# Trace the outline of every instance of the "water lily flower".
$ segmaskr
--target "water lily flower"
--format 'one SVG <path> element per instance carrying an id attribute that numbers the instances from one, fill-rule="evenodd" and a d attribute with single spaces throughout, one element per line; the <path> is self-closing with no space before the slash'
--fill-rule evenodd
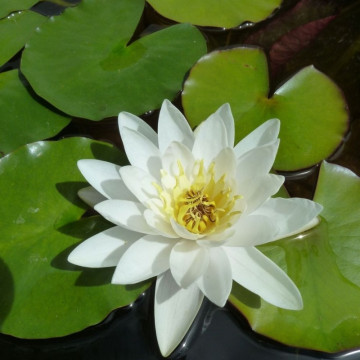
<path id="1" fill-rule="evenodd" d="M 91 186 L 80 191 L 80 197 L 115 226 L 86 240 L 72 251 L 68 259 L 73 264 L 94 268 L 116 266 L 112 280 L 113 284 L 133 284 L 156 276 L 155 305 L 155 326 L 159 347 L 164 356 L 169 355 L 180 342 L 191 325 L 205 296 L 218 306 L 224 306 L 231 291 L 233 280 L 275 306 L 287 309 L 301 309 L 303 305 L 300 291 L 285 272 L 255 247 L 310 228 L 317 223 L 317 216 L 322 209 L 321 205 L 307 199 L 295 198 L 272 198 L 283 184 L 285 177 L 270 173 L 279 145 L 278 137 L 280 122 L 276 118 L 267 121 L 234 146 L 234 121 L 229 104 L 223 105 L 193 132 L 181 112 L 166 99 L 161 107 L 157 133 L 140 118 L 125 112 L 119 114 L 119 130 L 130 165 L 124 167 L 98 160 L 79 160 L 78 167 Z"/>

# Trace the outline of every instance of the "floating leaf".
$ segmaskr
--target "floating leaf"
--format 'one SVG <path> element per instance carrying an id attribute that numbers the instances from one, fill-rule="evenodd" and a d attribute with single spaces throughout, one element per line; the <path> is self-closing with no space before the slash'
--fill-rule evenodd
<path id="1" fill-rule="evenodd" d="M 133 302 L 144 289 L 144 285 L 128 286 L 110 285 L 113 269 L 86 269 L 75 266 L 67 262 L 68 253 L 80 242 L 93 234 L 112 226 L 99 216 L 81 219 L 86 207 L 77 197 L 77 191 L 86 185 L 76 165 L 77 160 L 83 158 L 96 158 L 118 163 L 123 160 L 123 154 L 106 144 L 83 138 L 69 138 L 56 142 L 38 142 L 26 146 L 0 160 L 0 190 L 1 204 L 0 251 L 1 257 L 0 278 L 7 281 L 0 281 L 0 309 L 5 309 L 0 312 L 0 328 L 3 333 L 25 338 L 39 338 L 56 337 L 79 331 L 104 319 L 111 310 Z"/>
<path id="2" fill-rule="evenodd" d="M 32 97 L 20 79 L 17 69 L 0 74 L 0 129 L 0 152 L 7 153 L 22 145 L 54 136 L 68 124 L 70 120 L 66 117 L 57 113 L 42 105 Z"/>
<path id="3" fill-rule="evenodd" d="M 192 69 L 188 78 L 185 83 L 182 100 L 185 112 L 189 121 L 193 126 L 197 125 L 224 103 L 229 102 L 233 112 L 236 124 L 236 140 L 238 141 L 266 120 L 272 118 L 279 118 L 281 122 L 280 136 L 281 142 L 278 154 L 274 165 L 277 170 L 290 171 L 311 166 L 331 155 L 342 140 L 348 125 L 348 115 L 345 101 L 340 90 L 328 77 L 311 66 L 303 69 L 296 74 L 284 84 L 269 98 L 269 86 L 266 57 L 260 49 L 252 48 L 236 48 L 229 50 L 215 51 L 201 58 Z"/>
<path id="4" fill-rule="evenodd" d="M 28 9 L 40 1 L 41 0 L 2 0 L 0 3 L 0 18 L 2 18 L 17 10 L 24 10 Z"/>
<path id="5" fill-rule="evenodd" d="M 20 12 L 14 13 L 5 18 L 0 21 L 0 66 L 1 66 L 13 57 L 25 44 L 27 40 L 31 37 L 34 30 L 40 25 L 47 20 L 47 18 L 32 11 L 22 11 Z"/>
<path id="6" fill-rule="evenodd" d="M 180 22 L 186 22 L 203 26 L 209 26 L 231 28 L 241 24 L 246 21 L 253 22 L 261 21 L 267 17 L 281 4 L 281 0 L 252 1 L 234 0 L 225 0 L 221 1 L 215 0 L 147 0 L 155 10 L 165 17 Z"/>
<path id="7" fill-rule="evenodd" d="M 128 44 L 136 28 L 144 7 L 144 0 L 84 0 L 78 7 L 67 9 L 64 13 L 41 27 L 41 31 L 32 38 L 24 52 L 21 69 L 37 93 L 58 108 L 71 115 L 96 120 L 116 115 L 124 110 L 137 114 L 159 107 L 164 98 L 173 98 L 180 89 L 185 73 L 206 51 L 205 40 L 196 28 L 187 24 L 176 25 L 141 38 L 129 45 Z"/>
<path id="8" fill-rule="evenodd" d="M 285 269 L 298 286 L 303 297 L 304 309 L 300 311 L 291 311 L 280 309 L 268 304 L 255 295 L 246 292 L 235 283 L 231 297 L 231 302 L 244 313 L 255 331 L 291 346 L 308 348 L 328 352 L 336 352 L 357 347 L 360 342 L 359 326 L 360 322 L 360 309 L 359 305 L 360 293 L 359 280 L 359 269 L 360 217 L 360 179 L 348 170 L 337 165 L 323 163 L 314 200 L 320 203 L 324 206 L 322 223 L 318 227 L 299 236 L 282 240 L 259 248 Z"/>

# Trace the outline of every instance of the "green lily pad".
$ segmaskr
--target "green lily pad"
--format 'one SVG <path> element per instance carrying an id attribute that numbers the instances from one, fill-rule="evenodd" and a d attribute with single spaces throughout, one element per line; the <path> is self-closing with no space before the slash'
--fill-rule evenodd
<path id="1" fill-rule="evenodd" d="M 281 142 L 278 154 L 274 166 L 277 170 L 289 171 L 309 167 L 330 156 L 341 142 L 348 126 L 348 115 L 347 106 L 341 91 L 328 77 L 311 66 L 305 68 L 301 70 L 279 88 L 269 98 L 269 84 L 266 58 L 262 50 L 255 48 L 236 48 L 228 50 L 215 51 L 200 59 L 192 69 L 188 78 L 185 83 L 182 98 L 183 105 L 187 118 L 192 126 L 197 125 L 224 103 L 229 102 L 233 112 L 236 124 L 236 142 L 241 139 L 266 120 L 272 118 L 279 118 L 281 122 L 280 136 Z"/>
<path id="2" fill-rule="evenodd" d="M 186 22 L 203 26 L 209 26 L 231 28 L 241 24 L 246 21 L 253 22 L 257 22 L 266 18 L 281 4 L 281 0 L 244 1 L 242 0 L 222 0 L 224 1 L 213 0 L 147 0 L 158 13 L 170 19 L 180 22 Z"/>
<path id="3" fill-rule="evenodd" d="M 54 136 L 65 127 L 69 123 L 70 119 L 49 109 L 41 104 L 32 97 L 20 79 L 17 70 L 0 73 L 0 129 L 0 153 L 9 153 L 18 147 L 34 141 L 40 140 Z"/>
<path id="4" fill-rule="evenodd" d="M 360 334 L 358 330 L 360 321 L 359 255 L 360 229 L 360 207 L 360 179 L 348 170 L 340 166 L 324 163 L 321 168 L 316 192 L 314 200 L 324 205 L 322 222 L 318 227 L 300 235 L 260 247 L 262 251 L 286 271 L 298 286 L 303 297 L 304 307 L 302 311 L 292 311 L 276 308 L 234 284 L 230 301 L 246 316 L 254 330 L 259 333 L 291 346 L 313 349 L 328 352 L 336 352 L 357 347 L 360 342 Z"/>
<path id="5" fill-rule="evenodd" d="M 96 158 L 118 163 L 124 160 L 124 155 L 107 144 L 83 138 L 70 138 L 55 142 L 39 142 L 28 145 L 0 159 L 0 193 L 2 204 L 0 211 L 1 224 L 0 231 L 0 278 L 6 280 L 0 282 L 0 326 L 1 332 L 24 338 L 45 338 L 62 336 L 79 331 L 102 320 L 114 309 L 132 303 L 144 290 L 147 285 L 125 286 L 111 285 L 110 280 L 114 269 L 86 269 L 75 266 L 67 262 L 68 253 L 80 242 L 90 236 L 112 226 L 99 216 L 81 219 L 87 208 L 77 196 L 77 191 L 86 185 L 76 165 L 77 160 L 83 158 Z"/>
<path id="6" fill-rule="evenodd" d="M 14 13 L 5 18 L 0 21 L 0 67 L 14 56 L 25 44 L 37 27 L 47 20 L 47 18 L 32 11 L 23 11 Z"/>
<path id="7" fill-rule="evenodd" d="M 130 40 L 136 28 L 144 7 L 144 0 L 84 0 L 75 8 L 69 8 L 62 14 L 42 26 L 40 31 L 29 42 L 23 54 L 21 69 L 36 92 L 59 109 L 71 115 L 96 120 L 116 115 L 121 111 L 125 110 L 135 114 L 140 114 L 160 106 L 164 98 L 172 99 L 181 88 L 184 75 L 206 50 L 205 40 L 196 28 L 188 24 L 176 25 L 143 37 L 129 45 Z"/>
<path id="8" fill-rule="evenodd" d="M 0 3 L 0 18 L 2 18 L 8 15 L 13 12 L 20 10 L 24 10 L 28 9 L 37 3 L 42 0 L 1 0 Z"/>

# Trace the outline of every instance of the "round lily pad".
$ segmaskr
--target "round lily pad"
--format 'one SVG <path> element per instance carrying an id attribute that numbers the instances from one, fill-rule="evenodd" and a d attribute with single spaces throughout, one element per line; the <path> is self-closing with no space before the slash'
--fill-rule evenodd
<path id="1" fill-rule="evenodd" d="M 2 18 L 8 15 L 13 12 L 17 11 L 18 10 L 24 10 L 28 9 L 40 1 L 41 0 L 2 0 L 0 3 L 0 18 Z"/>
<path id="2" fill-rule="evenodd" d="M 231 28 L 237 26 L 244 22 L 257 22 L 266 18 L 281 4 L 281 0 L 252 1 L 234 0 L 222 0 L 224 1 L 213 0 L 147 0 L 155 10 L 165 17 L 180 22 L 187 22 L 198 25 Z"/>
<path id="3" fill-rule="evenodd" d="M 246 316 L 254 330 L 259 333 L 291 346 L 313 349 L 326 352 L 338 352 L 359 346 L 360 340 L 359 326 L 360 318 L 359 256 L 360 224 L 358 220 L 360 216 L 360 179 L 348 170 L 336 165 L 322 164 L 314 200 L 323 205 L 322 220 L 319 226 L 305 233 L 267 245 L 259 247 L 262 251 L 286 271 L 298 286 L 303 298 L 304 308 L 299 311 L 291 311 L 278 308 L 268 304 L 257 296 L 234 284 L 230 301 Z"/>
<path id="4" fill-rule="evenodd" d="M 129 44 L 143 11 L 145 0 L 84 0 L 76 7 L 67 9 L 62 15 L 51 18 L 29 42 L 23 54 L 21 69 L 36 92 L 59 109 L 71 115 L 96 120 L 116 115 L 121 111 L 128 111 L 135 114 L 140 114 L 159 107 L 164 98 L 172 99 L 181 88 L 184 75 L 191 67 L 206 51 L 206 43 L 200 32 L 194 27 L 188 24 L 181 24 L 158 31 Z"/>
<path id="5" fill-rule="evenodd" d="M 25 44 L 37 27 L 47 20 L 47 18 L 32 11 L 20 11 L 12 14 L 0 21 L 0 67 L 14 56 Z"/>
<path id="6" fill-rule="evenodd" d="M 215 51 L 201 58 L 192 69 L 188 78 L 185 83 L 182 98 L 183 105 L 187 118 L 192 126 L 197 125 L 224 103 L 230 103 L 235 120 L 237 142 L 266 120 L 272 118 L 279 118 L 281 122 L 280 135 L 281 143 L 274 167 L 279 170 L 288 171 L 309 167 L 330 156 L 339 145 L 348 127 L 348 113 L 347 106 L 341 91 L 328 77 L 311 66 L 302 69 L 275 91 L 273 95 L 269 95 L 269 85 L 267 64 L 265 54 L 259 48 L 236 48 L 228 50 Z"/>
<path id="7" fill-rule="evenodd" d="M 0 210 L 1 225 L 0 230 L 0 295 L 0 332 L 24 338 L 45 338 L 62 336 L 79 331 L 102 320 L 114 309 L 132 303 L 146 287 L 143 283 L 135 286 L 110 285 L 113 269 L 86 269 L 75 266 L 67 262 L 67 255 L 78 243 L 92 235 L 112 226 L 99 216 L 80 219 L 87 208 L 77 196 L 77 191 L 87 185 L 76 166 L 77 160 L 83 158 L 96 158 L 119 163 L 124 159 L 122 154 L 109 145 L 83 138 L 70 138 L 55 142 L 39 142 L 28 145 L 0 159 L 0 193 L 2 204 Z"/>
<path id="8" fill-rule="evenodd" d="M 67 117 L 51 110 L 47 107 L 39 103 L 28 91 L 20 78 L 17 70 L 13 70 L 4 73 L 0 73 L 0 129 L 0 153 L 9 153 L 18 147 L 34 141 L 40 140 L 54 136 L 65 127 L 71 120 Z"/>

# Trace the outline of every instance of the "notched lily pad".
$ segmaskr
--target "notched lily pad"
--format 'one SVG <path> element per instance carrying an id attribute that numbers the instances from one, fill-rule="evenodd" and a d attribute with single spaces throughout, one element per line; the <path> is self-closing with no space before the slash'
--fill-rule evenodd
<path id="1" fill-rule="evenodd" d="M 16 53 L 22 49 L 26 42 L 32 35 L 36 28 L 47 20 L 47 18 L 32 11 L 20 11 L 12 14 L 5 18 L 0 20 L 0 67 L 13 57 Z"/>
<path id="2" fill-rule="evenodd" d="M 281 0 L 250 1 L 236 0 L 222 0 L 224 1 L 213 0 L 147 0 L 152 7 L 163 16 L 178 22 L 187 22 L 198 25 L 231 28 L 239 25 L 244 22 L 257 22 L 266 18 L 281 4 Z"/>
<path id="3" fill-rule="evenodd" d="M 273 95 L 269 95 L 269 85 L 267 63 L 266 58 L 262 50 L 255 48 L 236 48 L 228 50 L 216 51 L 202 57 L 192 69 L 188 78 L 185 83 L 182 98 L 183 106 L 187 117 L 192 126 L 197 125 L 224 103 L 229 102 L 235 118 L 236 134 L 236 141 L 240 140 L 266 120 L 272 118 L 279 118 L 281 122 L 280 137 L 281 141 L 279 151 L 274 166 L 277 170 L 291 171 L 312 166 L 331 155 L 339 145 L 348 127 L 348 113 L 347 106 L 341 91 L 328 77 L 311 66 L 305 68 L 301 70 L 275 91 Z"/>
<path id="4" fill-rule="evenodd" d="M 291 311 L 277 308 L 256 297 L 251 297 L 235 285 L 230 300 L 246 316 L 254 330 L 259 333 L 291 346 L 329 352 L 337 352 L 357 347 L 360 342 L 360 334 L 358 330 L 360 321 L 360 310 L 359 303 L 360 293 L 358 256 L 360 249 L 356 244 L 360 242 L 360 224 L 358 220 L 360 216 L 359 202 L 360 198 L 360 179 L 348 170 L 337 165 L 322 163 L 318 184 L 314 200 L 323 205 L 322 220 L 319 226 L 303 234 L 259 247 L 262 251 L 286 271 L 297 285 L 303 297 L 304 307 L 302 311 Z"/>
<path id="5" fill-rule="evenodd" d="M 206 51 L 206 43 L 200 32 L 194 27 L 188 24 L 176 25 L 143 37 L 129 45 L 130 40 L 136 28 L 144 8 L 144 0 L 84 0 L 75 8 L 69 8 L 62 14 L 41 27 L 41 31 L 29 41 L 22 60 L 21 69 L 37 93 L 59 109 L 71 115 L 96 120 L 116 115 L 123 110 L 136 114 L 140 114 L 159 107 L 164 98 L 172 99 L 181 88 L 184 75 L 191 67 Z"/>
<path id="6" fill-rule="evenodd" d="M 18 147 L 34 141 L 40 140 L 54 136 L 64 128 L 71 120 L 67 117 L 51 110 L 41 104 L 32 97 L 24 85 L 20 78 L 17 70 L 13 70 L 4 73 L 0 73 L 0 129 L 0 152 L 4 154 L 13 151 Z"/>
<path id="7" fill-rule="evenodd" d="M 124 156 L 109 145 L 83 138 L 70 138 L 56 142 L 39 142 L 28 145 L 0 159 L 0 194 L 2 201 L 0 216 L 2 221 L 0 229 L 0 276 L 1 280 L 0 285 L 0 329 L 2 333 L 24 338 L 39 338 L 58 337 L 73 333 L 100 322 L 114 309 L 132 303 L 147 286 L 143 284 L 129 287 L 110 284 L 113 269 L 86 269 L 75 266 L 67 262 L 67 256 L 74 247 L 83 240 L 92 235 L 112 226 L 99 216 L 81 219 L 87 208 L 77 196 L 77 191 L 86 185 L 76 165 L 77 160 L 83 158 L 96 158 L 119 163 L 123 162 Z"/>

